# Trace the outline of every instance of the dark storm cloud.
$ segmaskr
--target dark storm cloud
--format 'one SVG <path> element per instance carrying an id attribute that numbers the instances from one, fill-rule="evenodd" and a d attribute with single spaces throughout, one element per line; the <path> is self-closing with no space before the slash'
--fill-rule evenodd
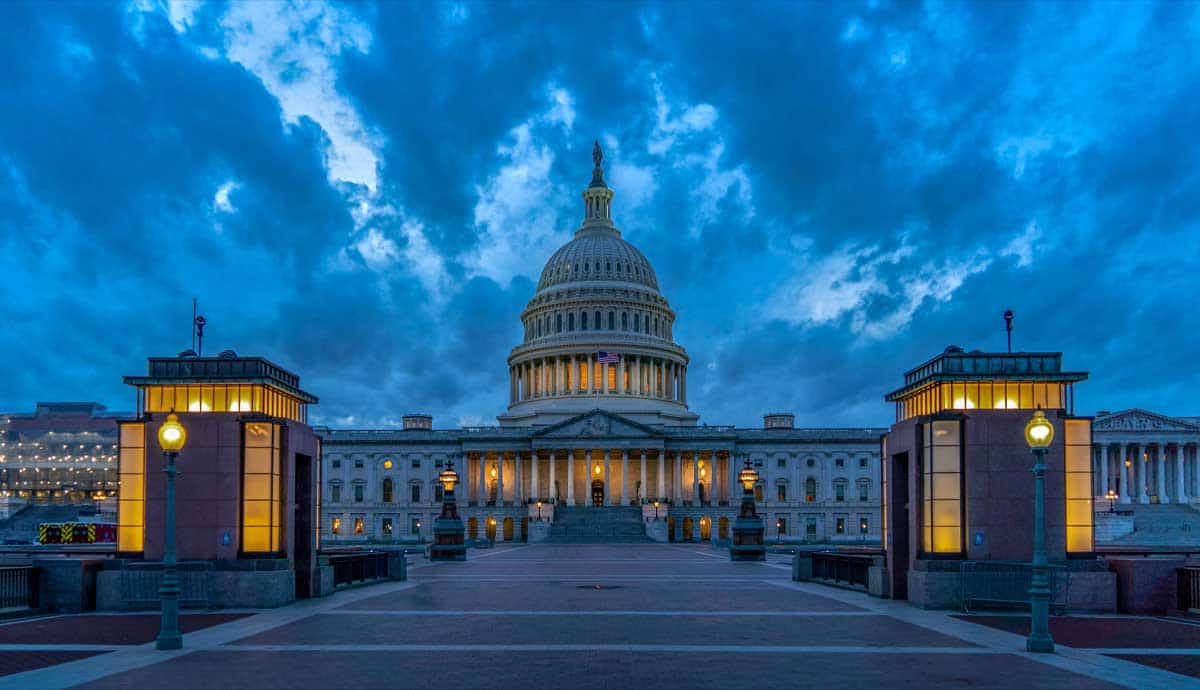
<path id="1" fill-rule="evenodd" d="M 185 348 L 189 297 L 199 294 L 213 345 L 277 358 L 323 399 L 313 418 L 332 424 L 381 424 L 414 409 L 434 413 L 439 425 L 490 421 L 507 399 L 505 356 L 521 335 L 518 320 L 545 257 L 529 238 L 567 237 L 579 218 L 577 191 L 588 181 L 590 140 L 609 137 L 608 171 L 643 186 L 615 189 L 616 222 L 651 261 L 679 319 L 675 334 L 691 355 L 689 402 L 710 423 L 756 424 L 762 412 L 791 409 L 805 425 L 884 425 L 891 417 L 880 396 L 900 383 L 900 373 L 951 344 L 992 349 L 1003 347 L 1002 310 L 1016 309 L 1019 348 L 1066 350 L 1068 366 L 1093 371 L 1079 398 L 1084 412 L 1137 405 L 1177 414 L 1197 414 L 1185 392 L 1195 387 L 1200 341 L 1191 307 L 1200 280 L 1195 248 L 1200 237 L 1200 68 L 1193 50 L 1200 21 L 1191 5 L 890 4 L 384 5 L 300 6 L 230 22 L 226 5 L 205 4 L 195 14 L 142 11 L 135 5 L 5 5 L 0 16 L 0 263 L 4 353 L 16 371 L 0 391 L 0 409 L 24 409 L 45 398 L 93 399 L 128 408 L 118 377 L 140 370 L 143 356 Z M 371 153 L 350 175 L 379 175 L 373 192 L 331 173 L 334 158 L 358 145 Z M 494 276 L 469 257 L 505 260 L 507 252 L 479 253 L 496 242 L 513 242 L 521 276 Z M 543 215 L 494 202 L 553 188 Z M 238 41 L 260 42 L 249 58 L 236 51 Z M 570 116 L 550 110 L 565 93 Z"/>

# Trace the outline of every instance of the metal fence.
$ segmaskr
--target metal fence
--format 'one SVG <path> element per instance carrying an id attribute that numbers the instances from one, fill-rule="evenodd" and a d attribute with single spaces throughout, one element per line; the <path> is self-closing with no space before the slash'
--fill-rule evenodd
<path id="1" fill-rule="evenodd" d="M 830 552 L 819 552 L 811 553 L 812 563 L 812 579 L 847 585 L 865 590 L 869 588 L 869 568 L 875 562 L 875 557 L 867 555 Z"/>
<path id="2" fill-rule="evenodd" d="M 1178 606 L 1180 610 L 1200 613 L 1200 567 L 1192 566 L 1178 569 Z"/>
<path id="3" fill-rule="evenodd" d="M 162 581 L 162 564 L 154 561 L 149 563 L 127 563 L 121 573 L 121 602 L 127 608 L 143 608 L 157 604 L 160 600 L 159 591 Z M 205 561 L 185 561 L 177 564 L 177 575 L 180 587 L 179 603 L 180 607 L 201 608 L 210 608 L 212 599 L 211 592 L 212 584 L 211 579 L 212 563 Z"/>
<path id="4" fill-rule="evenodd" d="M 8 566 L 0 568 L 0 609 L 19 608 L 37 608 L 39 604 L 38 597 L 38 569 L 34 566 Z"/>
<path id="5" fill-rule="evenodd" d="M 963 610 L 968 612 L 973 608 L 1023 608 L 1029 606 L 1029 593 L 1032 577 L 1032 566 L 1027 562 L 997 561 L 967 561 L 960 564 L 960 576 L 961 598 Z M 1069 596 L 1069 576 L 1065 567 L 1060 565 L 1049 565 L 1047 571 L 1050 593 L 1050 610 L 1065 611 Z"/>
<path id="6" fill-rule="evenodd" d="M 329 564 L 333 567 L 335 587 L 380 579 L 385 579 L 389 577 L 388 552 L 362 552 L 360 553 L 329 555 Z"/>

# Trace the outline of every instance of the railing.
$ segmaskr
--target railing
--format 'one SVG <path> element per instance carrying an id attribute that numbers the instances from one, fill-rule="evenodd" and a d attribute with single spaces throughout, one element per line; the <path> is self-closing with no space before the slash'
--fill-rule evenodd
<path id="1" fill-rule="evenodd" d="M 334 573 L 334 586 L 336 587 L 380 579 L 385 579 L 389 577 L 388 563 L 388 552 L 362 552 L 361 553 L 329 555 L 329 563 Z"/>
<path id="2" fill-rule="evenodd" d="M 160 601 L 159 589 L 162 583 L 163 565 L 159 562 L 147 562 L 145 563 L 127 563 L 121 573 L 120 579 L 122 604 L 127 608 L 143 608 L 156 604 Z M 180 587 L 179 606 L 195 608 L 211 608 L 211 579 L 212 563 L 207 561 L 182 561 L 177 564 L 177 577 Z"/>
<path id="3" fill-rule="evenodd" d="M 17 608 L 37 608 L 39 604 L 38 569 L 34 566 L 8 566 L 0 568 L 0 609 Z"/>
<path id="4" fill-rule="evenodd" d="M 969 612 L 972 605 L 981 606 L 1021 608 L 1028 607 L 1030 602 L 1029 591 L 1032 579 L 1032 565 L 1028 562 L 998 561 L 966 561 L 960 564 L 960 576 L 961 598 L 963 610 Z M 1051 610 L 1065 611 L 1069 598 L 1069 574 L 1063 565 L 1048 565 L 1047 571 Z"/>
<path id="5" fill-rule="evenodd" d="M 857 588 L 868 589 L 869 568 L 876 561 L 874 556 L 854 554 L 850 554 L 823 551 L 812 553 L 812 579 L 825 581 L 835 584 L 842 584 Z"/>
<path id="6" fill-rule="evenodd" d="M 1178 568 L 1178 606 L 1181 610 L 1200 614 L 1200 566 Z"/>

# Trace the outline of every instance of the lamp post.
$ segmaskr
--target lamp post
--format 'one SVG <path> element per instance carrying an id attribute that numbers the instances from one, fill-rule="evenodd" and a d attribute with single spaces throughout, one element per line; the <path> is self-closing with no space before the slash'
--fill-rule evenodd
<path id="1" fill-rule="evenodd" d="M 443 490 L 442 510 L 434 524 L 434 540 L 430 552 L 430 561 L 466 561 L 465 531 L 461 519 L 457 513 L 457 509 L 454 490 L 459 478 L 458 474 L 453 468 L 453 460 L 451 459 L 444 470 L 438 474 L 438 481 L 442 484 Z"/>
<path id="2" fill-rule="evenodd" d="M 1054 651 L 1054 643 L 1048 628 L 1048 611 L 1050 595 L 1045 544 L 1045 524 L 1044 489 L 1045 457 L 1054 435 L 1054 428 L 1040 408 L 1024 427 L 1025 438 L 1034 456 L 1033 472 L 1035 481 L 1034 533 L 1031 586 L 1029 591 L 1031 608 L 1031 631 L 1027 639 L 1027 652 L 1050 653 Z"/>
<path id="3" fill-rule="evenodd" d="M 730 549 L 731 561 L 766 561 L 766 551 L 763 538 L 764 534 L 764 527 L 762 519 L 756 512 L 754 494 L 754 487 L 760 475 L 752 468 L 750 457 L 746 456 L 745 465 L 738 475 L 738 479 L 744 489 L 739 514 L 734 523 L 732 543 Z"/>
<path id="4" fill-rule="evenodd" d="M 542 521 L 541 513 L 542 505 L 543 505 L 541 500 L 536 501 L 537 509 L 537 518 L 538 522 Z"/>
<path id="5" fill-rule="evenodd" d="M 1111 513 L 1115 512 L 1114 507 L 1114 502 L 1118 497 L 1115 491 L 1111 488 L 1107 490 L 1105 497 L 1109 500 L 1110 506 L 1109 512 Z"/>
<path id="6" fill-rule="evenodd" d="M 660 502 L 656 500 L 655 502 L 654 500 L 655 516 L 655 517 L 656 522 L 659 518 L 659 510 Z"/>
<path id="7" fill-rule="evenodd" d="M 160 631 L 156 639 L 156 648 L 160 650 L 176 650 L 182 648 L 182 639 L 178 622 L 178 601 L 180 590 L 177 574 L 176 545 L 175 487 L 177 455 L 186 443 L 187 431 L 172 411 L 158 430 L 158 439 L 166 460 L 166 506 L 162 581 L 159 590 L 161 605 Z"/>

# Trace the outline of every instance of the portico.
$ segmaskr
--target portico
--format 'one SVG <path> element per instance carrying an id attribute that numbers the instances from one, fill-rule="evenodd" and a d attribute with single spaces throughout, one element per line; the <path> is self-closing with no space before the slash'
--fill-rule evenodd
<path id="1" fill-rule="evenodd" d="M 1093 459 L 1096 496 L 1103 497 L 1110 489 L 1116 493 L 1121 504 L 1175 503 L 1186 504 L 1200 495 L 1200 469 L 1197 453 L 1200 442 L 1200 423 L 1190 419 L 1173 418 L 1138 409 L 1132 409 L 1115 413 L 1102 412 L 1096 417 Z"/>

